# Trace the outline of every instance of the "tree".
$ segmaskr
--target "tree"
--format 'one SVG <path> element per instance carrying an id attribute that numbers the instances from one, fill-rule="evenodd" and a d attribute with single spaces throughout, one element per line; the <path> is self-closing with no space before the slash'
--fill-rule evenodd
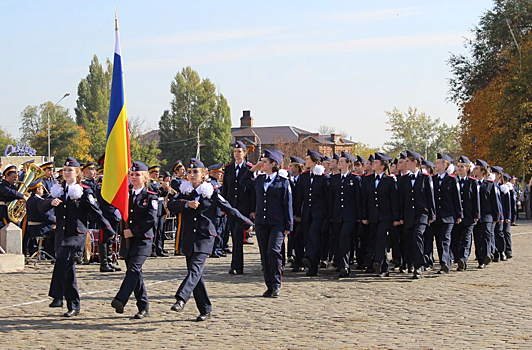
<path id="1" fill-rule="evenodd" d="M 128 117 L 128 125 L 130 137 L 130 146 L 131 156 L 133 160 L 140 161 L 148 165 L 149 166 L 157 164 L 163 166 L 167 161 L 159 159 L 161 151 L 158 147 L 158 142 L 155 140 L 143 142 L 142 137 L 146 130 L 144 126 L 144 121 L 137 117 Z"/>
<path id="2" fill-rule="evenodd" d="M 290 162 L 290 156 L 297 156 L 305 159 L 306 155 L 308 149 L 315 149 L 316 144 L 313 144 L 310 138 L 306 140 L 301 142 L 299 141 L 289 140 L 283 137 L 274 136 L 275 149 L 278 149 L 284 153 L 283 167 L 287 167 Z"/>
<path id="3" fill-rule="evenodd" d="M 185 160 L 195 156 L 198 142 L 197 132 L 200 131 L 200 141 L 203 146 L 201 152 L 201 158 L 205 164 L 229 161 L 230 153 L 231 128 L 230 111 L 226 99 L 216 91 L 214 84 L 207 78 L 202 79 L 197 72 L 190 67 L 186 67 L 174 77 L 170 90 L 173 96 L 170 110 L 164 111 L 159 122 L 160 148 L 166 160 L 172 163 L 178 159 Z"/>
<path id="4" fill-rule="evenodd" d="M 457 126 L 450 126 L 441 122 L 439 118 L 432 119 L 423 112 L 419 113 L 416 108 L 409 107 L 408 112 L 402 112 L 395 108 L 391 111 L 384 111 L 388 117 L 387 124 L 391 127 L 387 130 L 392 132 L 391 140 L 385 143 L 385 152 L 391 156 L 396 157 L 401 151 L 408 150 L 412 150 L 418 152 L 428 160 L 435 161 L 437 152 L 445 153 L 455 157 L 459 154 L 460 148 L 457 142 L 459 135 Z"/>
<path id="5" fill-rule="evenodd" d="M 15 145 L 16 141 L 11 135 L 8 131 L 3 128 L 0 127 L 0 153 L 1 151 L 0 156 L 2 156 L 4 151 L 8 145 Z"/>
<path id="6" fill-rule="evenodd" d="M 87 157 L 89 149 L 89 138 L 84 129 L 76 124 L 69 114 L 69 110 L 61 106 L 54 106 L 52 102 L 47 102 L 37 106 L 27 106 L 21 114 L 21 123 L 22 141 L 28 142 L 32 148 L 36 150 L 38 154 L 47 155 L 48 143 L 47 121 L 49 115 L 50 121 L 50 142 L 51 156 L 58 161 L 62 161 L 71 155 L 80 161 L 93 160 Z"/>
<path id="7" fill-rule="evenodd" d="M 89 66 L 89 72 L 86 78 L 81 79 L 78 88 L 75 112 L 76 116 L 76 123 L 85 129 L 90 140 L 89 158 L 98 159 L 105 151 L 106 140 L 112 78 L 113 65 L 109 59 L 106 60 L 106 69 L 104 69 L 95 54 Z"/>
<path id="8" fill-rule="evenodd" d="M 371 154 L 375 154 L 376 152 L 380 152 L 380 148 L 375 147 L 371 147 L 370 145 L 363 143 L 357 143 L 357 144 L 353 146 L 351 153 L 356 156 L 357 155 L 359 155 L 367 159 Z"/>
<path id="9" fill-rule="evenodd" d="M 325 125 L 320 125 L 318 131 L 320 135 L 329 135 L 335 133 L 335 129 L 336 130 L 334 127 L 327 125 L 323 124 Z"/>

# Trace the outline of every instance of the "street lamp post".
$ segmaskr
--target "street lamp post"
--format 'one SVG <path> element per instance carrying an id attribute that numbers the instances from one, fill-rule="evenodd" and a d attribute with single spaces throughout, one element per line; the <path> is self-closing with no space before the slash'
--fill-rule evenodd
<path id="1" fill-rule="evenodd" d="M 197 129 L 197 145 L 196 158 L 199 159 L 200 159 L 200 130 L 201 126 L 202 126 L 209 120 L 210 116 L 211 115 L 207 115 L 205 120 L 201 123 L 200 124 Z"/>
<path id="2" fill-rule="evenodd" d="M 47 161 L 51 161 L 50 139 L 50 110 L 48 110 L 47 117 L 47 128 L 48 154 Z M 52 106 L 52 108 L 56 106 L 65 98 L 71 95 L 69 94 L 71 93 L 65 93 L 61 99 L 56 103 Z"/>

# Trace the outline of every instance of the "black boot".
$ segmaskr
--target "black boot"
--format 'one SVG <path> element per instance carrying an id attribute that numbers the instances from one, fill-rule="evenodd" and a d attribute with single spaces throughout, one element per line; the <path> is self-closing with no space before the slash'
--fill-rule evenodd
<path id="1" fill-rule="evenodd" d="M 107 247 L 107 260 L 109 267 L 110 267 L 116 271 L 122 271 L 122 269 L 118 266 L 118 262 L 117 260 L 117 265 L 112 264 L 113 258 L 112 243 L 114 242 L 110 241 L 106 243 Z"/>
<path id="2" fill-rule="evenodd" d="M 115 270 L 110 267 L 108 261 L 107 248 L 107 244 L 103 243 L 104 244 L 99 244 L 99 252 L 100 268 L 100 272 L 114 272 Z"/>

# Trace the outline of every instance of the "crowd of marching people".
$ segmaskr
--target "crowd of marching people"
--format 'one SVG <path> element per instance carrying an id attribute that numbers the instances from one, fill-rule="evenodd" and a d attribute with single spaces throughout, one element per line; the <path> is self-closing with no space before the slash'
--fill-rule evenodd
<path id="1" fill-rule="evenodd" d="M 129 219 L 123 222 L 118 211 L 101 197 L 102 176 L 113 176 L 104 172 L 104 157 L 96 163 L 81 164 L 70 156 L 56 173 L 53 161 L 39 165 L 44 175 L 27 184 L 28 193 L 20 192 L 16 184 L 27 176 L 14 166 L 7 165 L 3 168 L 0 186 L 0 227 L 9 224 L 8 205 L 15 200 L 26 202 L 27 215 L 20 224 L 24 232 L 24 250 L 27 255 L 44 254 L 55 262 L 49 295 L 54 299 L 49 307 L 62 307 L 65 299 L 68 309 L 64 317 L 78 316 L 80 312 L 80 298 L 77 286 L 75 265 L 86 248 L 89 234 L 92 242 L 96 241 L 101 273 L 121 271 L 116 255 L 124 259 L 126 271 L 123 282 L 111 305 L 117 313 L 123 313 L 130 296 L 134 294 L 138 311 L 134 318 L 145 318 L 149 313 L 148 294 L 143 282 L 142 267 L 148 257 L 167 257 L 169 252 L 165 248 L 165 232 L 175 232 L 174 254 L 186 256 L 187 275 L 177 290 L 172 311 L 181 312 L 193 293 L 199 313 L 198 322 L 210 318 L 212 306 L 202 277 L 207 257 L 218 258 L 231 254 L 230 275 L 244 274 L 244 244 L 251 244 L 252 226 L 258 245 L 266 290 L 262 296 L 274 298 L 281 296 L 282 273 L 289 271 L 314 276 L 331 264 L 340 278 L 350 277 L 352 270 L 361 270 L 380 278 L 389 277 L 391 272 L 411 274 L 414 279 L 421 279 L 429 270 L 441 275 L 472 268 L 485 269 L 490 263 L 512 259 L 511 226 L 516 224 L 519 198 L 517 179 L 479 158 L 473 162 L 464 155 L 456 159 L 439 152 L 435 164 L 410 149 L 395 159 L 379 151 L 368 158 L 344 152 L 329 157 L 309 148 L 303 158 L 273 149 L 265 150 L 257 164 L 247 163 L 247 146 L 239 140 L 233 146 L 234 160 L 230 163 L 207 166 L 199 159 L 193 158 L 188 162 L 176 161 L 170 174 L 157 165 L 151 166 L 135 161 L 130 168 Z M 283 169 L 284 158 L 290 159 L 289 165 Z M 469 258 L 474 244 L 475 258 Z M 438 257 L 433 255 L 435 244 Z"/>

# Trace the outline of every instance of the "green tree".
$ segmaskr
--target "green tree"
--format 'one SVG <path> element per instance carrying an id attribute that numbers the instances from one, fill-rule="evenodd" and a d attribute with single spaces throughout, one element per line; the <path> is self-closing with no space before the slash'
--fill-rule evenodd
<path id="1" fill-rule="evenodd" d="M 359 155 L 367 159 L 370 155 L 381 151 L 379 147 L 373 147 L 368 144 L 362 143 L 358 143 L 355 145 L 353 145 L 353 148 L 351 152 L 354 156 Z"/>
<path id="2" fill-rule="evenodd" d="M 11 135 L 8 131 L 3 128 L 0 127 L 0 156 L 3 156 L 3 153 L 5 149 L 8 145 L 15 145 L 16 141 Z"/>
<path id="3" fill-rule="evenodd" d="M 146 131 L 143 121 L 136 117 L 128 117 L 128 123 L 130 138 L 130 148 L 132 160 L 143 162 L 149 166 L 157 164 L 164 165 L 167 161 L 159 159 L 161 151 L 158 147 L 158 143 L 156 140 L 148 141 L 143 141 L 142 138 Z"/>
<path id="4" fill-rule="evenodd" d="M 90 139 L 89 158 L 97 159 L 104 153 L 106 142 L 108 117 L 110 100 L 113 65 L 109 59 L 106 60 L 106 69 L 99 62 L 98 58 L 95 54 L 89 66 L 89 74 L 79 82 L 77 93 L 78 97 L 76 101 L 75 113 L 76 117 L 76 123 L 85 129 Z"/>
<path id="5" fill-rule="evenodd" d="M 435 161 L 437 152 L 445 153 L 456 157 L 460 150 L 458 141 L 459 135 L 458 126 L 450 126 L 444 123 L 438 118 L 434 119 L 427 115 L 423 112 L 419 113 L 416 108 L 409 107 L 408 111 L 402 112 L 395 108 L 391 111 L 384 111 L 388 117 L 387 123 L 392 134 L 390 141 L 385 143 L 385 152 L 392 156 L 397 156 L 400 152 L 408 149 L 418 152 L 428 160 Z"/>
<path id="6" fill-rule="evenodd" d="M 170 110 L 164 111 L 159 122 L 159 131 L 160 141 L 159 146 L 166 160 L 171 163 L 178 159 L 186 159 L 196 156 L 198 128 L 200 133 L 200 140 L 202 145 L 201 157 L 205 164 L 228 161 L 230 155 L 231 125 L 229 108 L 226 99 L 216 91 L 214 84 L 207 78 L 202 79 L 191 67 L 187 67 L 177 74 L 171 84 L 170 90 L 173 96 Z"/>

